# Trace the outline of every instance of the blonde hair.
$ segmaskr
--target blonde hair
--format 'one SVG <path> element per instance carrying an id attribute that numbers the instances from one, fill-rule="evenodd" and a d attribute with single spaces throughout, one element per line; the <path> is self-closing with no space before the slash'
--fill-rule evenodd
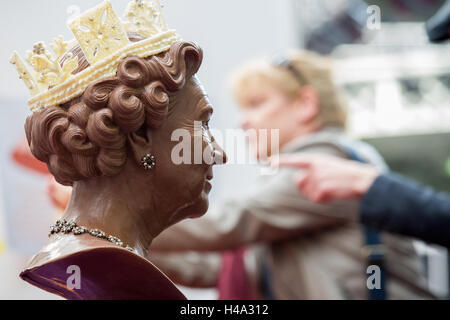
<path id="1" fill-rule="evenodd" d="M 295 68 L 295 72 L 290 70 L 285 66 L 279 66 L 265 59 L 255 60 L 245 64 L 234 73 L 231 78 L 231 85 L 234 97 L 239 102 L 251 82 L 257 80 L 265 80 L 276 87 L 289 97 L 293 98 L 297 96 L 299 89 L 304 86 L 309 86 L 315 89 L 318 95 L 319 101 L 319 113 L 318 117 L 324 126 L 329 126 L 345 128 L 347 115 L 346 107 L 338 89 L 333 80 L 332 73 L 332 63 L 331 59 L 321 56 L 312 52 L 297 50 L 289 52 L 288 58 L 292 67 Z"/>

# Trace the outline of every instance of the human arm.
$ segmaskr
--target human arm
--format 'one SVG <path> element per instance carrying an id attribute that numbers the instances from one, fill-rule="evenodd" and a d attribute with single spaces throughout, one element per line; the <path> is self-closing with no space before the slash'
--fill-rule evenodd
<path id="1" fill-rule="evenodd" d="M 213 213 L 208 213 L 206 217 L 195 220 L 184 221 L 166 230 L 154 240 L 150 250 L 169 251 L 219 251 L 232 249 L 243 245 L 260 242 L 273 242 L 285 240 L 309 232 L 314 232 L 330 226 L 347 223 L 349 218 L 355 218 L 358 210 L 358 204 L 354 202 L 337 203 L 330 205 L 318 204 L 298 195 L 293 184 L 293 177 L 296 170 L 283 168 L 274 176 L 259 184 L 255 191 L 238 199 L 233 199 L 224 203 Z"/>
<path id="2" fill-rule="evenodd" d="M 338 200 L 349 199 L 361 199 L 367 192 L 375 180 L 380 174 L 379 170 L 371 165 L 361 163 L 328 155 L 318 154 L 293 154 L 282 156 L 271 163 L 275 166 L 287 166 L 301 169 L 295 177 L 294 181 L 300 192 L 312 201 L 322 203 L 326 203 Z"/>
<path id="3" fill-rule="evenodd" d="M 378 176 L 363 198 L 361 206 L 361 222 L 372 227 L 421 239 L 425 241 L 434 243 L 450 247 L 450 195 L 443 193 L 439 193 L 428 187 L 423 186 L 411 180 L 405 178 L 399 175 L 390 174 Z"/>
<path id="4" fill-rule="evenodd" d="M 443 193 L 438 193 L 431 189 L 420 185 L 413 181 L 394 174 L 380 174 L 374 167 L 356 162 L 322 155 L 304 155 L 298 154 L 281 157 L 279 161 L 279 165 L 301 168 L 302 172 L 297 175 L 295 182 L 300 191 L 314 201 L 321 202 L 334 201 L 340 199 L 361 198 L 360 222 L 378 229 L 413 237 L 450 247 L 450 197 Z"/>
<path id="5" fill-rule="evenodd" d="M 193 288 L 215 288 L 217 285 L 220 272 L 222 265 L 222 255 L 218 253 L 208 253 L 184 252 L 170 253 L 152 252 L 150 255 L 150 260 L 170 278 L 171 280 L 180 285 Z"/>

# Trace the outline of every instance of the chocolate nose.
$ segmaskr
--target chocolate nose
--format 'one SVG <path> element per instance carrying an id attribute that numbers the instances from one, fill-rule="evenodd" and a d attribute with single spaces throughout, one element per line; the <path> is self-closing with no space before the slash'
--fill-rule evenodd
<path id="1" fill-rule="evenodd" d="M 215 149 L 214 147 L 213 155 L 214 163 L 215 165 L 226 164 L 228 160 L 225 152 L 219 145 L 215 144 Z"/>

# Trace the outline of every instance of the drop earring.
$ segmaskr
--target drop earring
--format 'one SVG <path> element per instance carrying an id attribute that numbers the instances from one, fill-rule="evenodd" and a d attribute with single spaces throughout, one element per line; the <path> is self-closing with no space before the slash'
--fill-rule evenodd
<path id="1" fill-rule="evenodd" d="M 141 158 L 141 163 L 145 170 L 150 170 L 154 168 L 156 164 L 156 161 L 155 156 L 151 155 L 152 154 L 148 154 Z"/>

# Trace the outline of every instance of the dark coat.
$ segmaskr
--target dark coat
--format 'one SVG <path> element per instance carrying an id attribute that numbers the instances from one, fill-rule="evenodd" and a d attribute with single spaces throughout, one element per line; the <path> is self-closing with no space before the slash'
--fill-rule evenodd
<path id="1" fill-rule="evenodd" d="M 378 229 L 414 237 L 421 239 L 428 242 L 439 244 L 446 247 L 450 247 L 450 195 L 443 193 L 438 193 L 430 188 L 422 186 L 399 175 L 388 174 L 379 176 L 375 181 L 362 201 L 361 209 L 361 219 L 362 223 Z"/>

